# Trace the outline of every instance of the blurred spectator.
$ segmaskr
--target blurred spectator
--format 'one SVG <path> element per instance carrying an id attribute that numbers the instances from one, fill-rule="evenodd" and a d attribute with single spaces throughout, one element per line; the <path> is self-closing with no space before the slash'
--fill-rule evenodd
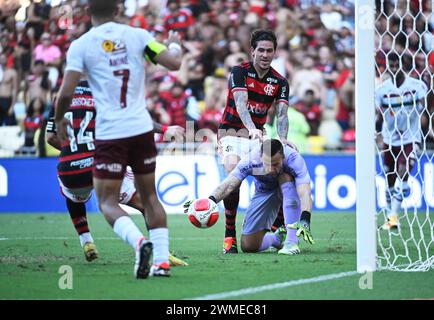
<path id="1" fill-rule="evenodd" d="M 41 37 L 41 43 L 35 47 L 33 55 L 35 61 L 40 60 L 44 61 L 49 73 L 49 77 L 51 86 L 51 89 L 53 89 L 57 83 L 57 80 L 59 76 L 58 68 L 62 62 L 61 58 L 62 54 L 60 50 L 56 45 L 52 44 L 51 34 L 44 32 Z"/>
<path id="2" fill-rule="evenodd" d="M 275 31 L 278 43 L 273 67 L 290 81 L 291 94 L 295 96 L 297 110 L 304 114 L 311 129 L 310 135 L 316 134 L 322 114 L 318 107 L 328 105 L 333 94 L 338 98 L 337 109 L 332 108 L 335 119 L 351 130 L 351 120 L 354 114 L 354 1 L 314 0 L 169 0 L 165 9 L 158 0 L 128 0 L 119 2 L 118 22 L 149 29 L 159 41 L 164 42 L 169 30 L 176 30 L 184 34 L 184 60 L 180 72 L 161 74 L 161 66 L 147 63 L 147 105 L 156 120 L 167 124 L 171 123 L 171 113 L 164 109 L 162 102 L 173 94 L 168 88 L 177 80 L 182 86 L 188 101 L 184 111 L 187 119 L 195 119 L 201 127 L 214 130 L 224 106 L 224 98 L 227 84 L 226 73 L 235 65 L 249 59 L 251 50 L 248 35 L 256 28 L 269 28 Z M 31 100 L 41 98 L 43 114 L 62 79 L 66 51 L 72 41 L 86 32 L 91 26 L 85 7 L 86 0 L 69 0 L 60 2 L 68 6 L 55 6 L 52 1 L 34 1 L 27 7 L 24 21 L 16 22 L 15 18 L 18 8 L 6 3 L 0 10 L 0 53 L 6 54 L 7 68 L 16 69 L 18 82 L 24 82 L 24 94 L 18 94 L 18 102 L 28 106 Z M 431 3 L 424 0 L 420 5 L 414 0 L 410 6 L 414 16 L 401 14 L 407 9 L 401 2 L 386 0 L 382 2 L 387 15 L 377 15 L 376 25 L 381 31 L 376 34 L 376 39 L 379 79 L 385 70 L 384 58 L 394 45 L 396 50 L 409 55 L 409 70 L 413 76 L 420 76 L 426 81 L 430 81 L 432 72 L 427 69 L 426 55 L 431 51 L 433 22 L 428 18 L 431 10 Z M 425 131 L 431 117 L 427 114 L 423 123 Z M 71 16 L 64 11 L 65 7 L 72 8 Z M 322 95 L 326 83 L 329 95 Z M 429 61 L 434 61 L 434 54 Z"/>
<path id="3" fill-rule="evenodd" d="M 355 142 L 356 138 L 355 123 L 355 119 L 354 114 L 353 112 L 350 116 L 349 123 L 349 128 L 344 131 L 342 135 L 342 150 L 349 152 L 355 152 Z"/>
<path id="4" fill-rule="evenodd" d="M 355 40 L 352 29 L 351 25 L 347 22 L 343 22 L 340 29 L 335 35 L 335 44 L 337 53 L 339 54 L 353 57 L 355 54 Z"/>
<path id="5" fill-rule="evenodd" d="M 320 124 L 321 120 L 321 107 L 317 102 L 313 90 L 306 90 L 304 97 L 295 104 L 295 109 L 303 114 L 307 120 L 310 128 L 310 135 L 318 135 L 318 128 Z"/>
<path id="6" fill-rule="evenodd" d="M 227 91 L 227 76 L 224 68 L 218 68 L 213 76 L 208 76 L 205 81 L 205 109 L 202 113 L 199 122 L 199 128 L 207 128 L 211 130 L 215 133 L 217 133 L 218 127 L 222 117 L 226 101 L 226 94 L 222 94 Z"/>
<path id="7" fill-rule="evenodd" d="M 18 92 L 18 74 L 16 70 L 12 68 L 7 66 L 7 57 L 5 53 L 0 53 L 0 126 L 5 125 L 16 125 L 17 123 L 15 118 L 14 107 L 17 100 Z"/>
<path id="8" fill-rule="evenodd" d="M 187 8 L 180 8 L 178 0 L 167 0 L 167 11 L 164 17 L 164 26 L 167 31 L 172 30 L 178 31 L 182 37 L 185 37 L 189 27 L 194 24 L 194 18 L 191 11 Z"/>
<path id="9" fill-rule="evenodd" d="M 191 90 L 193 95 L 198 100 L 204 100 L 204 80 L 206 76 L 205 71 L 205 64 L 207 60 L 205 55 L 204 46 L 203 42 L 198 39 L 197 40 L 183 43 L 188 52 L 184 54 L 182 64 L 178 74 L 178 78 L 182 85 Z"/>
<path id="10" fill-rule="evenodd" d="M 41 129 L 43 125 L 44 120 L 42 115 L 43 107 L 43 101 L 39 98 L 34 98 L 30 103 L 27 109 L 26 116 L 23 123 L 23 127 L 25 139 L 24 145 L 19 149 L 17 153 L 23 155 L 37 155 L 37 148 L 35 144 L 35 138 L 37 131 Z"/>
<path id="11" fill-rule="evenodd" d="M 50 100 L 51 96 L 50 92 L 51 84 L 50 80 L 48 77 L 48 72 L 46 69 L 45 64 L 43 60 L 36 60 L 34 64 L 33 70 L 32 74 L 28 76 L 25 82 L 24 95 L 24 101 L 27 106 L 30 104 L 28 103 L 36 98 L 41 99 L 43 105 L 43 109 L 45 109 Z"/>
<path id="12" fill-rule="evenodd" d="M 119 23 L 128 24 L 130 21 L 130 17 L 127 16 L 126 12 L 126 8 L 125 3 L 121 2 L 119 2 L 118 5 L 118 10 L 116 18 Z"/>
<path id="13" fill-rule="evenodd" d="M 160 97 L 160 103 L 162 104 L 162 108 L 166 111 L 170 119 L 168 125 L 178 125 L 184 128 L 186 127 L 187 116 L 188 96 L 184 90 L 182 84 L 177 81 L 175 81 L 167 92 L 163 97 Z"/>
<path id="14" fill-rule="evenodd" d="M 135 27 L 141 28 L 144 29 L 148 29 L 149 27 L 146 17 L 147 6 L 142 6 L 138 7 L 135 14 L 129 21 L 129 25 Z"/>
<path id="15" fill-rule="evenodd" d="M 248 61 L 249 59 L 248 55 L 243 52 L 239 42 L 236 40 L 231 40 L 228 45 L 229 53 L 225 59 L 225 60 L 224 64 L 227 71 L 230 71 L 232 67 L 233 67 L 242 63 L 243 62 Z"/>
<path id="16" fill-rule="evenodd" d="M 300 98 L 304 96 L 307 90 L 313 90 L 315 97 L 319 97 L 321 90 L 323 82 L 323 77 L 322 73 L 318 70 L 314 68 L 314 60 L 310 57 L 306 57 L 303 61 L 303 68 L 295 71 L 293 78 L 292 87 L 293 92 L 296 97 Z"/>
<path id="17" fill-rule="evenodd" d="M 45 0 L 40 1 L 30 0 L 30 5 L 26 9 L 26 16 L 27 20 L 26 29 L 34 29 L 34 39 L 38 42 L 45 29 L 45 22 L 49 20 L 50 14 L 51 6 L 45 3 Z"/>
<path id="18" fill-rule="evenodd" d="M 308 143 L 307 137 L 310 132 L 310 128 L 304 114 L 298 111 L 294 108 L 288 108 L 288 118 L 289 126 L 287 139 L 296 145 L 300 153 L 304 153 L 307 151 Z M 267 138 L 274 138 L 278 139 L 277 128 L 275 114 L 276 111 L 274 106 L 269 109 L 267 116 L 267 120 L 264 126 L 267 134 Z"/>
<path id="19" fill-rule="evenodd" d="M 338 150 L 341 146 L 341 142 L 342 130 L 335 118 L 335 112 L 329 109 L 325 109 L 322 114 L 322 120 L 318 130 L 319 135 L 325 139 L 324 146 L 326 150 Z"/>

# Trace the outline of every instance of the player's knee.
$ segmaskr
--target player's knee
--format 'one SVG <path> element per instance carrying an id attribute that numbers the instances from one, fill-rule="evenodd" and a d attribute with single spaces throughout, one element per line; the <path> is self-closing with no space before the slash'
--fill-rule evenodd
<path id="1" fill-rule="evenodd" d="M 254 253 L 258 252 L 259 248 L 259 246 L 253 241 L 248 240 L 250 239 L 243 239 L 242 237 L 241 242 L 241 250 L 245 253 Z"/>
<path id="2" fill-rule="evenodd" d="M 115 203 L 113 200 L 109 199 L 103 199 L 99 201 L 99 208 L 101 212 L 105 215 L 110 215 L 114 208 L 120 205 L 118 203 L 117 200 Z"/>

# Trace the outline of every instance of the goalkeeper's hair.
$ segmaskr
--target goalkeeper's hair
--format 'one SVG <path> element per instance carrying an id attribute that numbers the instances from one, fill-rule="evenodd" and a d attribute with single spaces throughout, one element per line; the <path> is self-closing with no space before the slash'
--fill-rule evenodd
<path id="1" fill-rule="evenodd" d="M 277 41 L 276 36 L 273 31 L 269 30 L 260 29 L 252 32 L 251 37 L 250 43 L 252 48 L 255 50 L 259 41 L 269 41 L 273 42 L 274 50 L 276 50 L 277 46 Z"/>
<path id="2" fill-rule="evenodd" d="M 116 0 L 88 0 L 89 11 L 92 16 L 103 18 L 114 16 L 116 14 L 118 6 L 118 1 Z"/>
<path id="3" fill-rule="evenodd" d="M 268 157 L 272 157 L 278 153 L 282 155 L 284 155 L 282 143 L 279 140 L 275 139 L 268 139 L 264 141 L 263 142 L 261 146 L 261 155 L 265 155 Z"/>

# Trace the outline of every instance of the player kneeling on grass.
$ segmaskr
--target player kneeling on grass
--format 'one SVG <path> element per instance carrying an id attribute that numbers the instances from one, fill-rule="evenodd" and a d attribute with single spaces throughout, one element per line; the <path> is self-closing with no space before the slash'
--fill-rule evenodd
<path id="1" fill-rule="evenodd" d="M 235 168 L 229 175 L 215 190 L 209 198 L 216 203 L 221 201 L 240 186 L 243 180 L 249 175 L 254 177 L 255 193 L 246 211 L 241 238 L 241 249 L 245 252 L 260 252 L 273 247 L 279 249 L 278 254 L 290 255 L 299 254 L 298 237 L 303 236 L 304 240 L 312 244 L 314 243 L 310 230 L 310 223 L 312 204 L 310 182 L 310 177 L 304 160 L 297 151 L 275 139 L 264 140 L 261 146 L 253 150 L 239 162 Z M 280 228 L 274 233 L 269 232 L 278 212 L 283 200 L 283 210 L 286 228 Z M 184 206 L 187 211 L 191 201 L 187 201 Z"/>

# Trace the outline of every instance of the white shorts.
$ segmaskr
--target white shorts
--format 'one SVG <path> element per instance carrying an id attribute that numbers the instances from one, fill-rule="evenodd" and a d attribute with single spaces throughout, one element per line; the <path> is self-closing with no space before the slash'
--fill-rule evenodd
<path id="1" fill-rule="evenodd" d="M 64 186 L 61 180 L 58 178 L 59 183 L 61 191 L 62 194 L 67 198 L 76 203 L 83 203 L 88 201 L 91 195 L 92 189 L 93 191 L 93 186 L 91 186 L 83 188 L 70 189 Z"/>
<path id="2" fill-rule="evenodd" d="M 122 183 L 120 192 L 119 197 L 119 204 L 126 204 L 132 199 L 136 192 L 134 181 L 134 176 L 130 167 L 127 167 Z M 62 194 L 66 197 L 72 201 L 76 203 L 83 203 L 88 201 L 91 195 L 93 187 L 89 187 L 77 189 L 69 189 L 65 187 L 62 183 L 60 179 L 58 179 Z"/>
<path id="3" fill-rule="evenodd" d="M 237 155 L 240 159 L 242 158 L 255 148 L 261 144 L 259 139 L 252 140 L 244 137 L 228 136 L 224 136 L 219 141 L 219 153 L 223 160 L 227 156 L 233 154 Z"/>

